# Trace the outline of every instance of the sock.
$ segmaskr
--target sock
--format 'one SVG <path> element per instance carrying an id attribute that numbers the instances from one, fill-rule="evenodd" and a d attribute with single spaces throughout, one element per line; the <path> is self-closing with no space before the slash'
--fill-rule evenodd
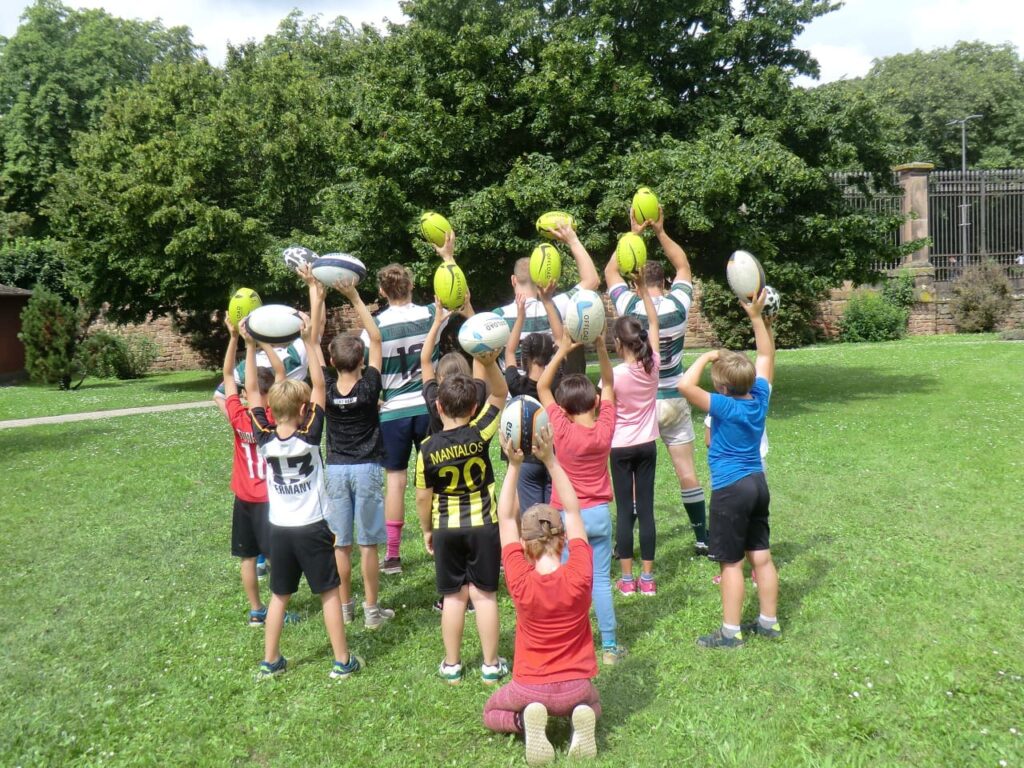
<path id="1" fill-rule="evenodd" d="M 777 622 L 777 617 L 767 617 L 761 614 L 758 619 L 758 623 L 764 628 L 769 629 L 773 627 Z"/>
<path id="2" fill-rule="evenodd" d="M 740 626 L 736 625 L 730 625 L 723 623 L 722 626 L 722 632 L 723 636 L 730 639 L 734 638 L 739 635 L 741 630 Z"/>
<path id="3" fill-rule="evenodd" d="M 702 486 L 697 488 L 682 490 L 681 497 L 684 508 L 690 520 L 694 533 L 696 542 L 707 542 L 707 537 L 705 496 Z"/>
<path id="4" fill-rule="evenodd" d="M 626 575 L 624 573 L 621 577 L 621 580 L 628 583 L 628 582 L 632 582 L 634 579 L 632 575 Z"/>
<path id="5" fill-rule="evenodd" d="M 400 559 L 400 542 L 404 521 L 386 521 L 386 532 L 387 540 L 386 559 Z"/>
<path id="6" fill-rule="evenodd" d="M 646 572 L 641 574 L 641 579 L 645 581 L 653 581 L 654 579 L 654 574 L 652 573 L 646 573 Z"/>

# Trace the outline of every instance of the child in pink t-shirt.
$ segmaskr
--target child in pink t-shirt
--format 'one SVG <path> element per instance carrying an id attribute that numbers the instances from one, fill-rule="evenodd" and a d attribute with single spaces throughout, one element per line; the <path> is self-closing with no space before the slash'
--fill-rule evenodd
<path id="1" fill-rule="evenodd" d="M 636 277 L 636 290 L 643 302 L 648 321 L 648 330 L 632 315 L 621 316 L 614 322 L 613 335 L 616 350 L 624 362 L 614 368 L 614 390 L 618 415 L 610 453 L 611 475 L 617 510 L 616 550 L 621 566 L 621 576 L 615 585 L 621 595 L 631 596 L 638 591 L 638 586 L 633 577 L 633 523 L 638 520 L 642 571 L 639 583 L 639 592 L 650 597 L 656 594 L 654 567 L 656 532 L 654 513 L 654 491 L 659 431 L 656 406 L 660 358 L 659 319 L 641 272 Z"/>

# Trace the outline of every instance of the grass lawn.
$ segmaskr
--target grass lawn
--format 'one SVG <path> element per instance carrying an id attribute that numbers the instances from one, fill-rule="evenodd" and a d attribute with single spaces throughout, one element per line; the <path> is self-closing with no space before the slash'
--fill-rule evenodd
<path id="1" fill-rule="evenodd" d="M 131 381 L 87 378 L 78 390 L 60 391 L 56 387 L 27 384 L 0 387 L 0 420 L 30 418 L 84 412 L 209 400 L 220 379 L 219 373 L 204 371 L 180 372 L 151 374 L 140 380 Z"/>
<path id="2" fill-rule="evenodd" d="M 814 765 L 1015 766 L 1024 762 L 1024 589 L 1024 517 L 1019 499 L 1024 466 L 1024 346 L 988 337 L 940 337 L 877 345 L 837 346 L 782 352 L 768 425 L 773 547 L 781 577 L 782 642 L 753 639 L 738 652 L 701 651 L 693 641 L 721 619 L 712 563 L 691 558 L 692 536 L 665 456 L 658 473 L 659 596 L 616 601 L 621 639 L 632 655 L 597 678 L 605 711 L 599 723 L 599 766 L 707 765 L 748 766 Z M 431 576 L 410 505 L 402 577 L 384 577 L 383 603 L 400 611 L 392 625 L 374 635 L 353 624 L 349 643 L 369 662 L 365 673 L 337 684 L 327 678 L 331 653 L 315 599 L 303 588 L 292 603 L 309 620 L 284 632 L 288 674 L 257 686 L 253 677 L 262 652 L 262 631 L 244 625 L 246 607 L 229 550 L 230 435 L 216 409 L 11 430 L 0 437 L 0 471 L 5 479 L 0 560 L 4 564 L 5 609 L 0 615 L 1 765 L 524 766 L 521 742 L 484 731 L 479 714 L 489 693 L 473 671 L 481 661 L 474 632 L 467 632 L 463 659 L 472 671 L 460 687 L 448 687 L 435 676 L 442 651 Z M 507 593 L 503 601 L 503 652 L 512 655 L 514 617 Z M 32 389 L 39 401 L 75 397 Z M 563 750 L 567 727 L 550 729 Z M 148 379 L 138 386 L 143 399 L 154 392 Z M 700 476 L 706 479 L 705 451 L 698 450 Z M 205 398 L 209 380 L 188 394 Z M 757 615 L 750 591 L 747 616 Z"/>

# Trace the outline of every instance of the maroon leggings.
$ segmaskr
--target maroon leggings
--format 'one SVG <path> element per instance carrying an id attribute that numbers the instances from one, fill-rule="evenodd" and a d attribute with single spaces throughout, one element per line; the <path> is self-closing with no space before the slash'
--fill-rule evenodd
<path id="1" fill-rule="evenodd" d="M 483 715 L 484 724 L 490 730 L 503 733 L 522 733 L 522 728 L 516 723 L 516 716 L 530 703 L 537 702 L 544 704 L 551 716 L 569 716 L 577 705 L 584 704 L 591 706 L 599 719 L 601 712 L 599 692 L 588 679 L 540 684 L 524 684 L 513 680 L 491 695 L 486 704 Z"/>

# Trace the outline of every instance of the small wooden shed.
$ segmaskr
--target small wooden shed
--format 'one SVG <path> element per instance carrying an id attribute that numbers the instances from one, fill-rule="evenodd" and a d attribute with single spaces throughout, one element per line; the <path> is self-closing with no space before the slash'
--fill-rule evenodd
<path id="1" fill-rule="evenodd" d="M 32 294 L 30 290 L 0 284 L 0 381 L 7 381 L 21 377 L 24 373 L 25 357 L 24 346 L 18 338 L 21 327 L 21 314 Z"/>

